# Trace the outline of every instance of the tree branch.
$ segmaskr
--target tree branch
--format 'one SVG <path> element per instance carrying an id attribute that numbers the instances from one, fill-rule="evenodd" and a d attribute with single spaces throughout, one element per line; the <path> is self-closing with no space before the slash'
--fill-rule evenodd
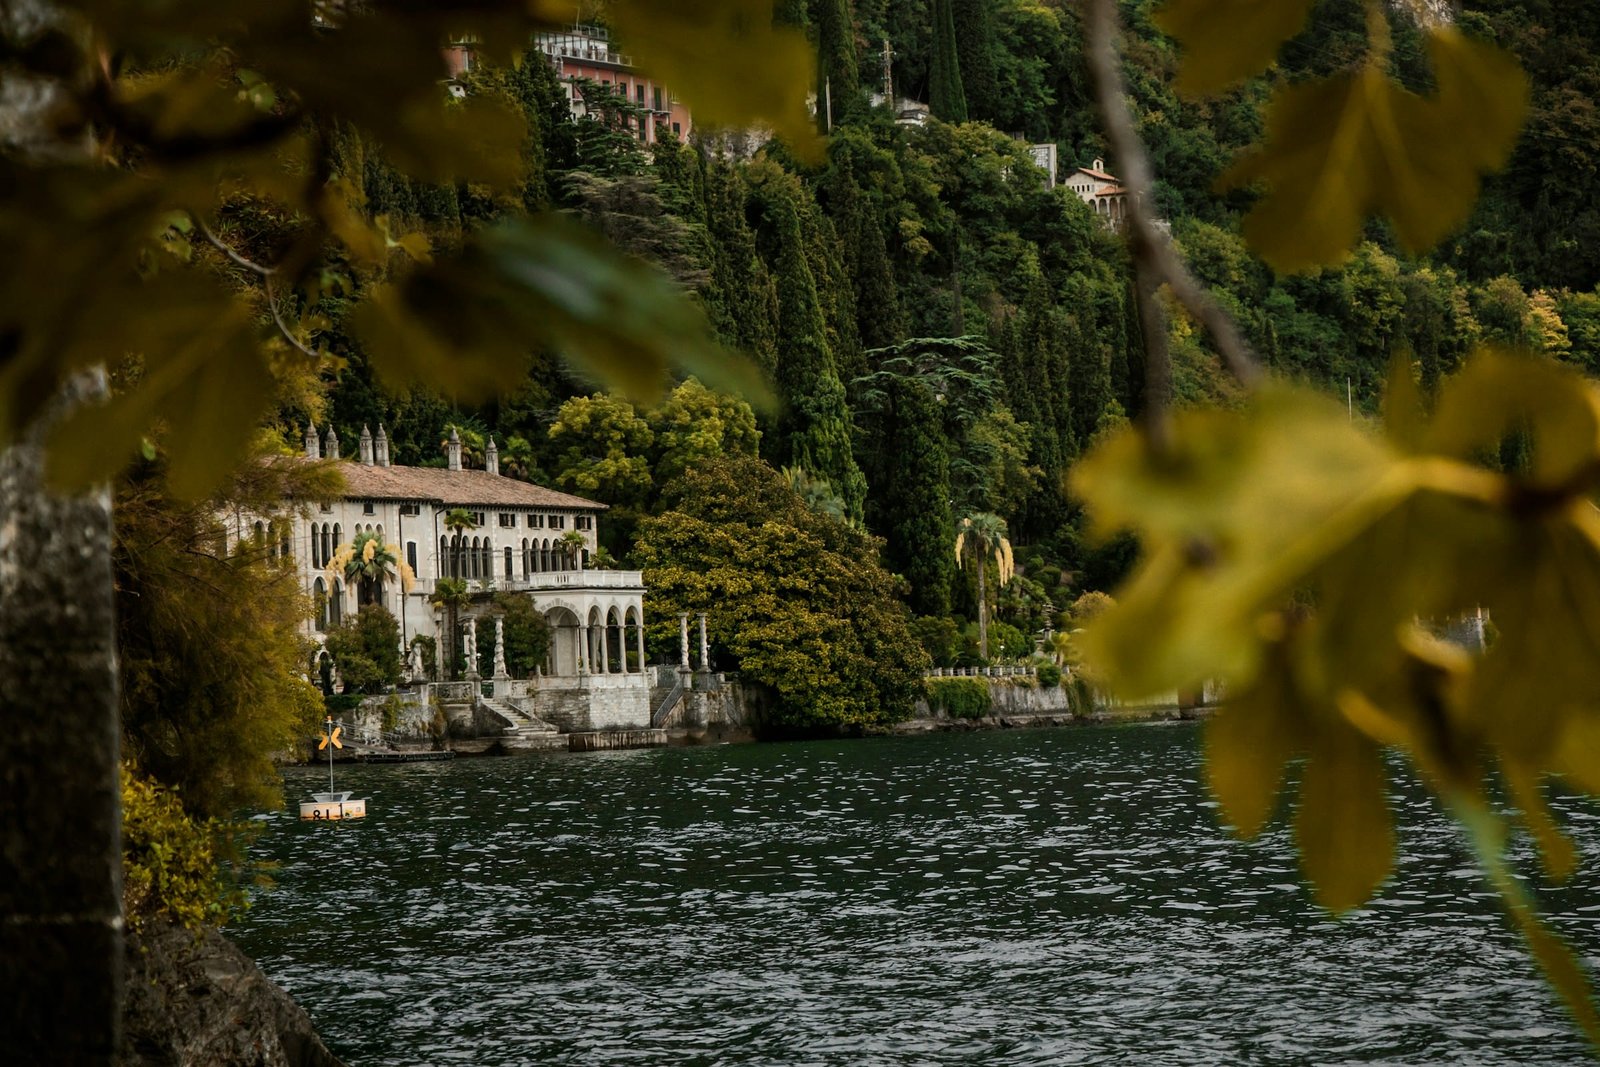
<path id="1" fill-rule="evenodd" d="M 1191 275 L 1151 214 L 1153 182 L 1149 161 L 1130 114 L 1116 44 L 1120 27 L 1114 0 L 1090 0 L 1088 16 L 1090 71 L 1101 116 L 1127 193 L 1127 220 L 1130 249 L 1141 274 L 1141 301 L 1154 299 L 1154 289 L 1164 282 L 1179 302 L 1206 328 L 1231 374 L 1244 386 L 1253 386 L 1261 376 L 1260 366 L 1229 315 Z M 1165 333 L 1155 339 L 1149 332 L 1149 321 L 1155 317 L 1140 309 L 1146 324 L 1147 363 L 1157 365 L 1157 379 L 1170 383 L 1170 366 L 1165 349 Z M 1159 354 L 1151 347 L 1159 339 L 1161 350 Z M 1151 398 L 1157 404 L 1166 398 Z"/>
<path id="2" fill-rule="evenodd" d="M 198 224 L 207 241 L 215 247 L 232 263 L 262 278 L 269 312 L 274 323 L 280 334 L 292 347 L 312 360 L 321 360 L 321 354 L 303 344 L 291 331 L 280 310 L 273 287 L 273 277 L 278 273 L 278 267 L 261 265 L 244 256 L 225 242 L 202 220 Z"/>

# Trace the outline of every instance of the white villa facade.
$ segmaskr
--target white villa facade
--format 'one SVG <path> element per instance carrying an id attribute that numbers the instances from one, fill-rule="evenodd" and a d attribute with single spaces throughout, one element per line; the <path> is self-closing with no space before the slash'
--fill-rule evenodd
<path id="1" fill-rule="evenodd" d="M 472 603 L 457 610 L 468 649 L 494 647 L 494 671 L 480 678 L 475 655 L 467 656 L 472 700 L 479 700 L 478 682 L 491 682 L 489 706 L 516 725 L 516 711 L 577 730 L 647 725 L 650 713 L 643 628 L 644 585 L 640 571 L 590 569 L 588 564 L 597 547 L 596 524 L 606 505 L 501 475 L 492 438 L 486 451 L 484 469 L 465 469 L 458 435 L 452 429 L 445 468 L 393 466 L 383 426 L 374 438 L 364 428 L 355 460 L 341 459 L 339 442 L 331 427 L 321 439 L 313 426 L 305 434 L 305 458 L 338 461 L 346 487 L 341 499 L 288 513 L 288 544 L 303 587 L 318 606 L 307 626 L 315 640 L 348 614 L 379 603 L 397 618 L 410 681 L 446 677 L 442 661 L 429 668 L 411 650 L 415 637 L 433 638 L 442 660 L 446 614 L 429 603 L 439 578 L 463 579 Z M 493 601 L 502 592 L 528 596 L 551 628 L 551 650 L 545 665 L 530 679 L 511 679 L 506 670 Z M 338 549 L 366 531 L 394 546 L 415 577 L 408 592 L 397 580 L 354 589 L 328 564 Z M 446 515 L 457 508 L 471 513 L 474 528 L 456 532 L 446 526 Z"/>
<path id="2" fill-rule="evenodd" d="M 1127 210 L 1127 192 L 1118 178 L 1105 172 L 1103 159 L 1096 158 L 1093 162 L 1093 167 L 1077 167 L 1066 177 L 1065 184 L 1111 229 L 1121 229 Z"/>

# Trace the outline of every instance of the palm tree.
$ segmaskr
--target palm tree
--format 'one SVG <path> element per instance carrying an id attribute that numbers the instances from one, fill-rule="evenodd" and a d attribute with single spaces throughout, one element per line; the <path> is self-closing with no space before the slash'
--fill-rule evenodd
<path id="1" fill-rule="evenodd" d="M 467 531 L 478 527 L 472 512 L 464 508 L 457 507 L 448 510 L 443 517 L 443 524 L 452 534 L 451 552 L 452 556 L 450 574 L 459 579 L 464 573 L 462 562 L 462 534 Z"/>
<path id="2" fill-rule="evenodd" d="M 573 569 L 583 570 L 583 551 L 586 544 L 586 540 L 581 532 L 576 530 L 570 530 L 561 537 L 561 543 L 565 546 L 569 557 L 572 561 Z"/>
<path id="3" fill-rule="evenodd" d="M 459 578 L 438 578 L 429 603 L 437 609 L 443 609 L 447 616 L 446 676 L 454 678 L 457 658 L 457 629 L 459 609 L 469 604 L 471 597 L 466 580 Z"/>
<path id="4" fill-rule="evenodd" d="M 985 660 L 989 659 L 988 638 L 988 599 L 986 575 L 991 558 L 995 563 L 999 585 L 1003 587 L 1011 578 L 1014 570 L 1011 544 L 1007 538 L 1006 522 L 994 513 L 981 512 L 963 518 L 956 541 L 955 550 L 957 566 L 963 566 L 965 554 L 976 562 L 978 582 L 978 606 L 980 653 Z"/>
<path id="5" fill-rule="evenodd" d="M 338 548 L 329 562 L 327 570 L 343 577 L 347 586 L 355 584 L 359 591 L 359 605 L 381 604 L 384 583 L 394 579 L 397 573 L 402 585 L 402 594 L 409 591 L 415 579 L 410 567 L 401 560 L 399 545 L 384 542 L 382 536 L 375 532 L 361 532 L 353 540 Z"/>

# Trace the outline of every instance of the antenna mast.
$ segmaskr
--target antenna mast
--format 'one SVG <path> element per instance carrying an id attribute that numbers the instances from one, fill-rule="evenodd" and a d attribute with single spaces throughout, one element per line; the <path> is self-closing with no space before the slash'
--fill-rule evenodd
<path id="1" fill-rule="evenodd" d="M 883 80 L 883 92 L 886 104 L 893 110 L 895 104 L 892 85 L 892 62 L 893 54 L 889 40 L 886 36 L 883 40 L 882 56 L 883 68 L 882 74 Z"/>

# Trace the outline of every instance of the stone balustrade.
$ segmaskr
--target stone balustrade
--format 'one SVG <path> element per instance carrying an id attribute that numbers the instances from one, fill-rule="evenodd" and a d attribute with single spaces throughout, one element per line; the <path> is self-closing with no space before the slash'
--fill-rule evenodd
<path id="1" fill-rule="evenodd" d="M 513 578 L 473 579 L 467 582 L 470 591 L 541 591 L 565 589 L 644 589 L 642 571 L 584 569 L 586 570 L 546 571 Z"/>
<path id="2" fill-rule="evenodd" d="M 1037 675 L 1037 667 L 1032 665 L 1022 666 L 1003 666 L 942 668 L 933 668 L 925 672 L 923 676 L 936 678 L 951 677 L 1033 677 Z"/>

